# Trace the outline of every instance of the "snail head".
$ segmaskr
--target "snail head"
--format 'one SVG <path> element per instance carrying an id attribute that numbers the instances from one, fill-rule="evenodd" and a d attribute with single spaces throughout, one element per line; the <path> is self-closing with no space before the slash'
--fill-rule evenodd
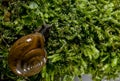
<path id="1" fill-rule="evenodd" d="M 40 32 L 45 38 L 45 40 L 48 39 L 50 30 L 52 26 L 53 25 L 49 25 L 44 23 L 41 27 L 40 27 L 34 32 Z"/>

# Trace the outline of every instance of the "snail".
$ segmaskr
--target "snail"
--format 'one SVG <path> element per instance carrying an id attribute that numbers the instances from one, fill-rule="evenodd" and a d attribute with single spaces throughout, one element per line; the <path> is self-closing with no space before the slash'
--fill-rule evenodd
<path id="1" fill-rule="evenodd" d="M 13 73 L 14 73 L 19 76 L 23 76 L 27 77 L 32 76 L 40 72 L 43 67 L 46 63 L 47 59 L 46 51 L 44 45 L 45 41 L 45 37 L 46 39 L 48 35 L 48 32 L 51 26 L 45 25 L 44 25 L 39 29 L 40 33 L 39 34 L 38 29 L 35 33 L 24 36 L 17 40 L 13 45 L 10 50 L 10 52 L 8 56 L 8 64 Z"/>

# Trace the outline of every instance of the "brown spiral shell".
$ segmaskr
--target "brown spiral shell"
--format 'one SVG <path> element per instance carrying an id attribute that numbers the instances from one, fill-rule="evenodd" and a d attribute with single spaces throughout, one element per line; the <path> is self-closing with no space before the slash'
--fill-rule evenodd
<path id="1" fill-rule="evenodd" d="M 42 68 L 45 64 L 47 60 L 46 53 L 46 49 L 45 51 L 44 44 L 45 40 L 43 35 L 40 33 L 33 33 L 35 34 L 30 34 L 22 37 L 15 42 L 11 48 L 10 51 L 8 58 L 8 64 L 12 71 L 19 76 L 31 76 L 36 74 L 40 72 Z"/>

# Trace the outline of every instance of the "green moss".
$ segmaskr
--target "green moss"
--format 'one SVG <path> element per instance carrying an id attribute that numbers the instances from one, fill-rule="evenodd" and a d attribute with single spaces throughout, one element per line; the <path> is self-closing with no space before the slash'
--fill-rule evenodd
<path id="1" fill-rule="evenodd" d="M 5 57 L 6 59 L 0 60 L 0 73 L 1 77 L 10 79 L 17 81 L 25 80 L 25 78 L 14 75 L 10 70 L 7 63 L 7 57 L 10 48 L 14 41 L 15 41 L 21 37 L 21 36 L 26 35 L 31 33 L 38 27 L 43 24 L 42 22 L 44 21 L 49 24 L 53 24 L 53 26 L 51 30 L 49 39 L 46 45 L 46 47 L 48 59 L 46 66 L 42 71 L 41 74 L 31 77 L 27 78 L 28 80 L 33 81 L 37 79 L 39 75 L 41 80 L 42 81 L 54 81 L 60 77 L 66 76 L 64 78 L 65 81 L 69 81 L 72 80 L 75 75 L 81 76 L 81 74 L 87 74 L 85 73 L 91 74 L 96 81 L 101 80 L 104 76 L 108 76 L 108 78 L 111 78 L 116 76 L 120 71 L 120 61 L 119 63 L 120 57 L 120 36 L 120 11 L 119 0 L 109 1 L 111 0 L 98 0 L 100 1 L 92 0 L 58 0 L 60 1 L 54 0 L 37 0 L 29 1 L 31 0 L 18 1 L 20 0 L 15 1 L 11 0 L 12 1 L 4 2 L 4 4 L 0 1 L 0 36 L 0 55 Z M 10 12 L 10 17 L 9 15 Z"/>

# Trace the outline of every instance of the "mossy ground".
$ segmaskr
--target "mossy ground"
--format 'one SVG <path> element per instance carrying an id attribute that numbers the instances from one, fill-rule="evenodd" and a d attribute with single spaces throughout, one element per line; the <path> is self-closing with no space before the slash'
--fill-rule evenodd
<path id="1" fill-rule="evenodd" d="M 9 79 L 7 80 L 10 81 L 39 81 L 39 79 L 42 81 L 54 81 L 59 80 L 59 77 L 63 77 L 64 81 L 72 81 L 73 77 L 77 75 L 77 76 L 81 77 L 81 74 L 92 74 L 93 78 L 93 79 L 97 81 L 102 79 L 104 76 L 108 76 L 108 79 L 117 76 L 117 75 L 120 71 L 120 35 L 120 1 L 118 0 L 21 0 L 23 1 L 17 0 L 1 0 L 0 3 L 0 56 L 3 56 L 4 58 L 0 60 L 0 76 L 1 80 Z M 20 77 L 19 77 L 12 73 L 8 66 L 7 61 L 9 50 L 12 44 L 18 39 L 24 35 L 26 35 L 32 33 L 35 29 L 43 24 L 43 20 L 44 21 L 48 24 L 53 24 L 53 26 L 50 32 L 50 36 L 47 42 L 46 47 L 47 52 L 48 60 L 46 65 L 39 75 L 36 75 L 28 78 Z"/>

